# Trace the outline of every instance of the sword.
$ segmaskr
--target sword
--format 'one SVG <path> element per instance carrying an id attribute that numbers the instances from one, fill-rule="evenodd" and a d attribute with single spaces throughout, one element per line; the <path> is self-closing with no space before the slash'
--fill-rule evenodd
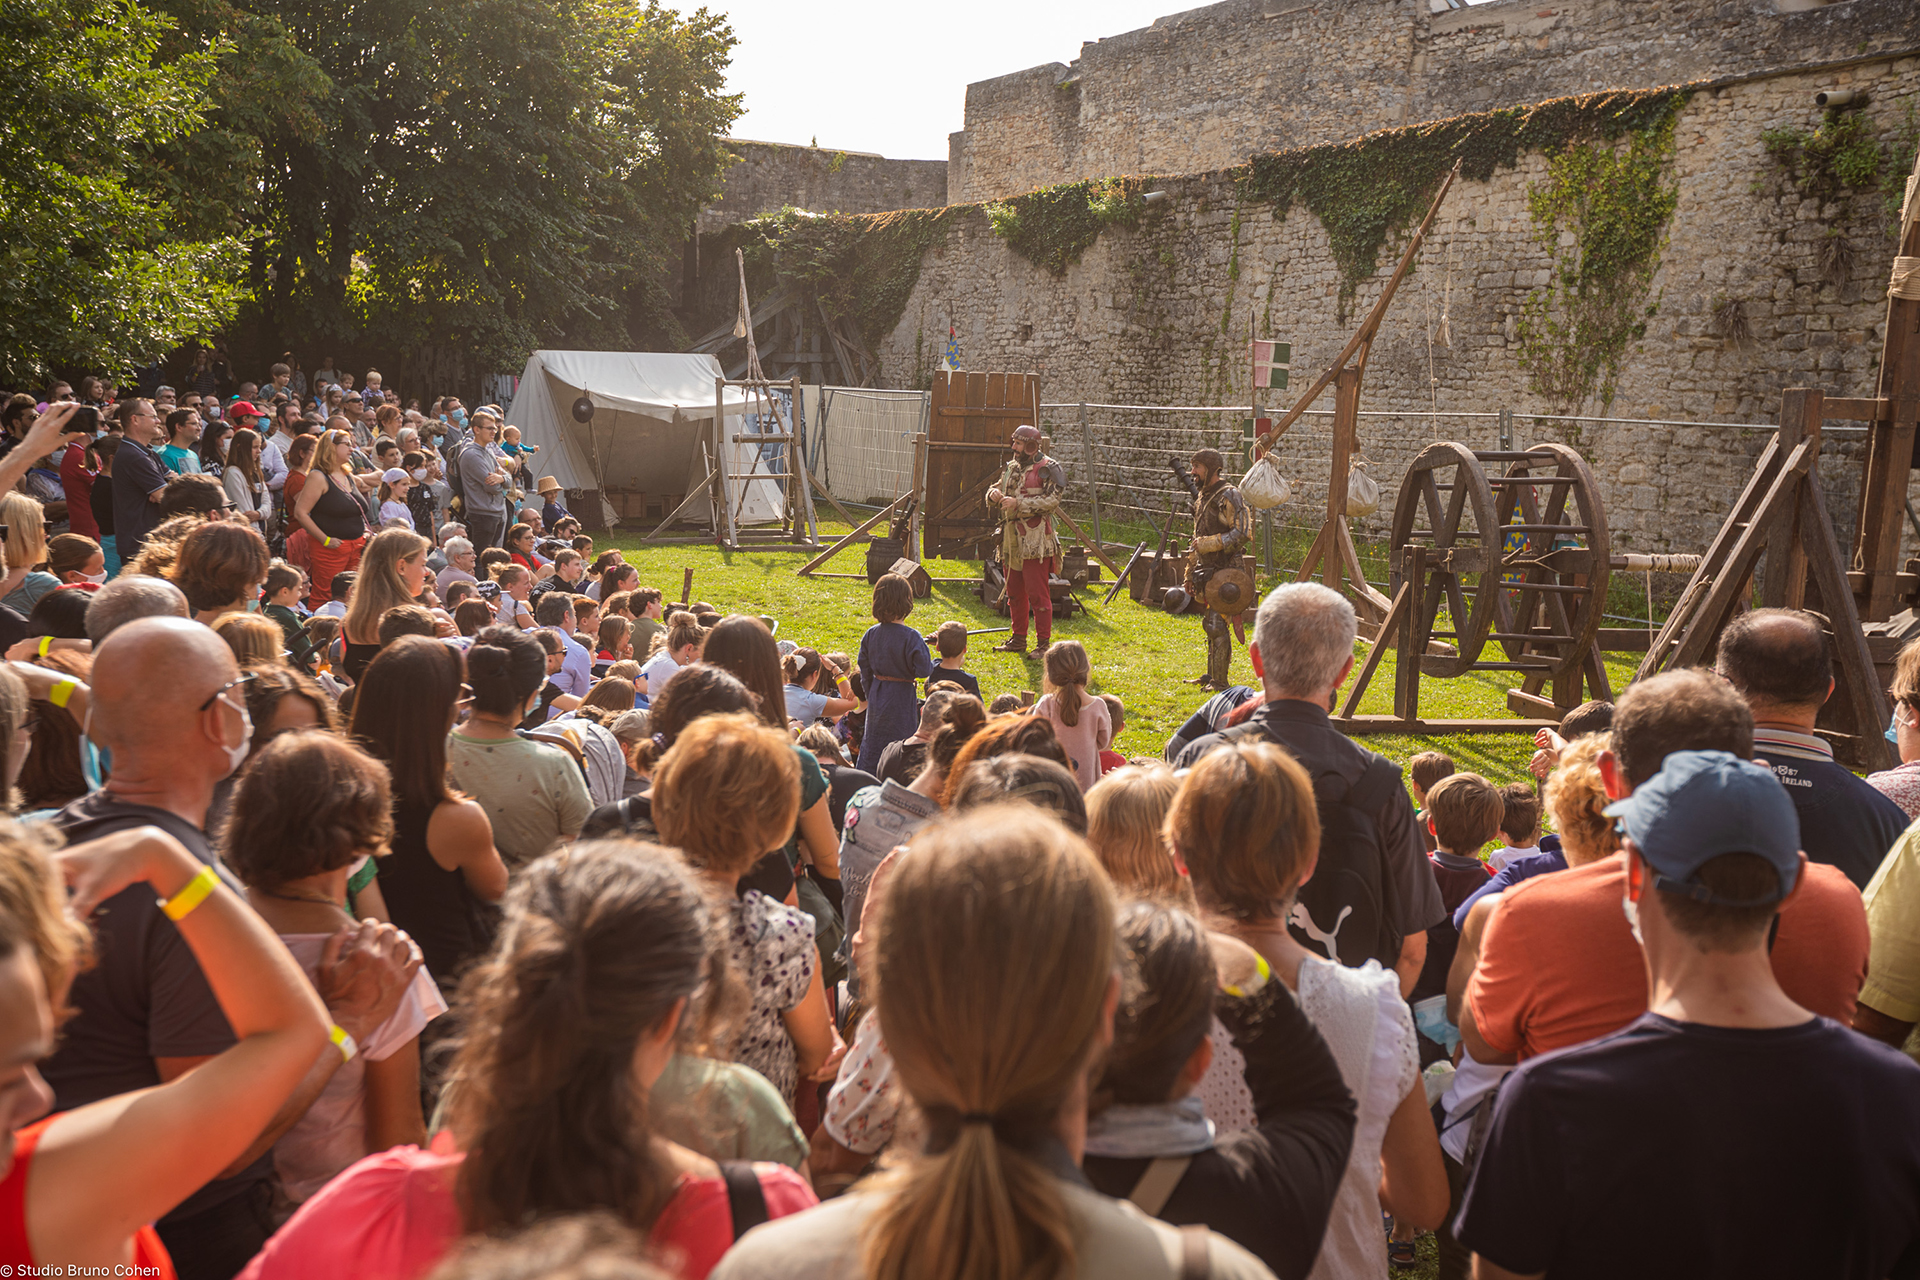
<path id="1" fill-rule="evenodd" d="M 1103 607 L 1110 602 L 1125 584 L 1128 577 L 1143 554 L 1145 549 L 1145 544 L 1144 540 L 1137 544 L 1135 549 L 1125 566 L 1120 572 L 1111 588 L 1102 601 Z"/>

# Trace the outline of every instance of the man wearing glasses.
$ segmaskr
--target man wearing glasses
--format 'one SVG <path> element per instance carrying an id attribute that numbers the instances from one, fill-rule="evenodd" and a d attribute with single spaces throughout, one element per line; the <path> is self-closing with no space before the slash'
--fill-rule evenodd
<path id="1" fill-rule="evenodd" d="M 114 414 L 125 436 L 122 446 L 115 454 L 112 478 L 116 545 L 123 562 L 134 558 L 153 529 L 161 522 L 160 502 L 171 473 L 153 447 L 161 432 L 161 420 L 150 400 L 123 400 Z"/>
<path id="2" fill-rule="evenodd" d="M 245 681 L 228 646 L 210 629 L 178 617 L 144 617 L 120 626 L 100 644 L 92 669 L 86 733 L 111 754 L 111 774 L 103 788 L 64 808 L 53 821 L 77 843 L 156 825 L 209 867 L 216 861 L 204 827 L 216 784 L 233 773 L 248 755 L 253 731 L 246 708 Z M 172 1080 L 234 1044 L 234 1035 L 196 959 L 157 905 L 152 887 L 142 882 L 120 891 L 94 917 L 97 963 L 73 982 L 68 1002 L 77 1010 L 43 1073 L 65 1108 Z M 181 1275 L 232 1275 L 272 1234 L 272 1144 L 304 1114 L 343 1060 L 326 1054 L 227 1175 L 213 1180 L 156 1223 Z M 345 926 L 338 961 L 323 961 L 314 981 L 332 1022 L 359 1039 L 386 1021 L 412 978 L 408 966 L 418 949 L 390 926 Z"/>

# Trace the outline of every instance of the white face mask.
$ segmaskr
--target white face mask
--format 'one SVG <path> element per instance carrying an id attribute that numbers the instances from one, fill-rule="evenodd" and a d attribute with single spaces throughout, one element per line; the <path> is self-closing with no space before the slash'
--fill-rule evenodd
<path id="1" fill-rule="evenodd" d="M 418 482 L 422 482 L 426 480 L 428 472 L 425 467 L 415 469 L 410 473 L 413 480 Z"/>
<path id="2" fill-rule="evenodd" d="M 238 711 L 242 728 L 239 744 L 232 746 L 222 745 L 228 756 L 229 767 L 226 776 L 231 776 L 244 764 L 250 752 L 250 748 L 253 726 L 244 703 L 234 703 L 223 692 L 219 697 L 219 701 Z"/>
<path id="3" fill-rule="evenodd" d="M 82 573 L 80 576 L 83 581 L 94 584 L 103 584 L 107 579 L 107 575 L 104 569 L 99 574 L 86 574 Z"/>
<path id="4" fill-rule="evenodd" d="M 1638 906 L 1637 902 L 1623 896 L 1622 902 L 1623 910 L 1636 944 L 1644 947 L 1644 941 L 1640 926 Z"/>

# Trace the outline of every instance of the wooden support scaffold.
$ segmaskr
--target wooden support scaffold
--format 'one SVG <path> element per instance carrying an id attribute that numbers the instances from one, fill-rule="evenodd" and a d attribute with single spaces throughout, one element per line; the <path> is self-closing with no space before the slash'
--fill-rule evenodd
<path id="1" fill-rule="evenodd" d="M 778 384 L 766 378 L 760 364 L 745 276 L 743 253 L 736 248 L 736 264 L 739 275 L 739 317 L 735 331 L 747 343 L 747 367 L 744 379 L 716 378 L 712 431 L 706 447 L 708 476 L 662 524 L 662 530 L 705 489 L 713 506 L 714 539 L 723 550 L 761 549 L 819 552 L 818 521 L 812 496 L 819 487 L 805 463 L 804 442 L 792 416 L 774 391 L 787 391 L 789 405 L 799 405 L 802 393 L 798 376 Z M 777 485 L 781 496 L 778 525 L 750 523 L 743 518 L 755 485 Z M 736 429 L 749 415 L 776 428 L 769 432 L 747 432 Z M 730 389 L 744 393 L 744 405 L 736 402 L 730 413 L 726 395 Z M 824 489 L 819 491 L 844 519 L 852 518 Z M 742 460 L 740 446 L 751 446 L 744 471 L 736 470 Z M 769 446 L 777 449 L 774 459 L 768 459 Z"/>

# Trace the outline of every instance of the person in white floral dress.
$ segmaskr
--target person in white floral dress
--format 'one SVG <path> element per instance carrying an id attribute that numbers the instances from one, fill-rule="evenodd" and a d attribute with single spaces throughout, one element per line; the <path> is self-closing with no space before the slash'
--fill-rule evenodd
<path id="1" fill-rule="evenodd" d="M 1432 1230 L 1446 1216 L 1451 1194 L 1419 1072 L 1414 1027 L 1395 974 L 1372 960 L 1355 969 L 1314 957 L 1287 932 L 1288 909 L 1300 883 L 1312 873 L 1320 836 L 1311 783 L 1302 767 L 1279 748 L 1260 739 L 1224 743 L 1191 767 L 1166 821 L 1177 856 L 1188 868 L 1201 907 L 1229 919 L 1231 933 L 1261 954 L 1325 1038 L 1359 1107 L 1348 1167 L 1310 1280 L 1376 1279 L 1388 1272 L 1382 1209 L 1415 1230 Z M 1228 1128 L 1253 1112 L 1241 1054 L 1221 1051 L 1197 1091 L 1217 1127 Z"/>
<path id="2" fill-rule="evenodd" d="M 679 849 L 701 873 L 716 898 L 726 900 L 730 962 L 751 998 L 733 1046 L 732 1059 L 762 1073 L 791 1107 L 802 1079 L 831 1079 L 845 1050 L 827 1012 L 812 918 L 753 889 L 738 893 L 738 880 L 770 851 L 780 849 L 793 829 L 800 805 L 799 761 L 786 735 L 743 713 L 701 717 L 681 731 L 654 774 L 650 814 L 663 842 Z"/>

